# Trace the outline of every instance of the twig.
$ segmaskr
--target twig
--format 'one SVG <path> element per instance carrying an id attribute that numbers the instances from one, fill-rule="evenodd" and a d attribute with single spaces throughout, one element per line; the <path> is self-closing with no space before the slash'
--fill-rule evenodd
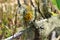
<path id="1" fill-rule="evenodd" d="M 30 30 L 31 27 L 30 27 L 26 29 L 16 33 L 13 35 L 3 40 L 12 40 L 19 37 L 20 36 L 29 30 Z"/>
<path id="2" fill-rule="evenodd" d="M 20 36 L 31 29 L 33 27 L 30 27 L 22 31 L 18 32 L 15 34 L 3 40 L 12 40 Z M 42 23 L 48 20 L 46 19 L 42 19 L 44 20 L 39 21 L 39 23 Z"/>

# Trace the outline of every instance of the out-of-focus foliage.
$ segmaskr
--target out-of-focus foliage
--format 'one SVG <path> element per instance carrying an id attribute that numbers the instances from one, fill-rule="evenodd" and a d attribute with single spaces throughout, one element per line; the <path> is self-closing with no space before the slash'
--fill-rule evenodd
<path id="1" fill-rule="evenodd" d="M 6 15 L 7 16 L 4 12 L 3 17 L 3 23 L 6 25 L 8 22 Z"/>
<path id="2" fill-rule="evenodd" d="M 60 11 L 60 0 L 52 0 L 52 3 L 57 6 Z"/>
<path id="3" fill-rule="evenodd" d="M 58 5 L 56 3 L 56 0 L 51 0 L 54 5 Z"/>
<path id="4" fill-rule="evenodd" d="M 15 5 L 13 4 L 13 6 L 10 3 L 8 3 L 6 1 L 8 0 L 5 1 L 5 2 L 3 2 L 4 0 L 3 1 L 1 0 L 0 2 L 2 1 L 3 3 L 0 3 L 0 14 L 2 14 L 0 15 L 0 37 L 1 37 L 0 40 L 1 40 L 1 38 L 7 38 L 7 37 L 10 37 L 11 35 L 13 35 L 13 32 L 14 32 L 14 27 L 16 26 L 12 23 L 15 22 L 14 16 L 15 17 L 15 12 L 16 12 L 16 4 Z M 4 4 L 6 2 L 6 4 Z M 18 26 L 19 24 L 17 24 Z M 4 11 L 4 10 L 6 10 Z M 21 21 L 19 20 L 19 21 Z M 9 5 L 8 4 L 9 4 Z M 19 22 L 20 23 L 20 22 Z M 20 27 L 20 26 L 19 27 Z"/>
<path id="5" fill-rule="evenodd" d="M 52 16 L 56 16 L 59 15 L 53 12 L 51 12 L 52 14 Z"/>
<path id="6" fill-rule="evenodd" d="M 60 0 L 56 0 L 57 6 L 59 9 L 60 11 Z"/>
<path id="7" fill-rule="evenodd" d="M 38 6 L 38 2 L 40 1 L 36 0 L 35 1 Z"/>
<path id="8" fill-rule="evenodd" d="M 8 29 L 5 30 L 5 36 L 4 34 L 5 38 L 6 38 L 11 36 L 12 34 L 12 30 Z"/>

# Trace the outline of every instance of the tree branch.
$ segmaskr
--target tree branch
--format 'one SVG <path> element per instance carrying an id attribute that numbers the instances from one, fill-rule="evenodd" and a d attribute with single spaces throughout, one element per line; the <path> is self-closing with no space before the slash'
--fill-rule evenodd
<path id="1" fill-rule="evenodd" d="M 25 33 L 26 32 L 30 30 L 31 29 L 33 29 L 32 25 L 31 27 L 27 28 L 24 30 L 20 31 L 9 37 L 3 40 L 12 40 L 19 37 Z M 35 23 L 39 24 L 38 23 L 40 24 L 46 21 L 48 20 L 46 19 L 44 19 Z M 40 25 L 40 26 L 41 26 L 42 25 Z"/>

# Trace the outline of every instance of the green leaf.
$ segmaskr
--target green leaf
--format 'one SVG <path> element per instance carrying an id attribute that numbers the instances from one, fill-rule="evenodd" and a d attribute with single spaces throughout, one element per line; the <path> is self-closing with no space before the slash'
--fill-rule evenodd
<path id="1" fill-rule="evenodd" d="M 54 5 L 57 5 L 56 0 L 51 0 Z"/>
<path id="2" fill-rule="evenodd" d="M 60 11 L 60 0 L 56 0 L 57 6 Z"/>
<path id="3" fill-rule="evenodd" d="M 51 0 L 54 5 L 56 5 L 56 8 L 57 6 L 60 11 L 60 0 Z"/>

